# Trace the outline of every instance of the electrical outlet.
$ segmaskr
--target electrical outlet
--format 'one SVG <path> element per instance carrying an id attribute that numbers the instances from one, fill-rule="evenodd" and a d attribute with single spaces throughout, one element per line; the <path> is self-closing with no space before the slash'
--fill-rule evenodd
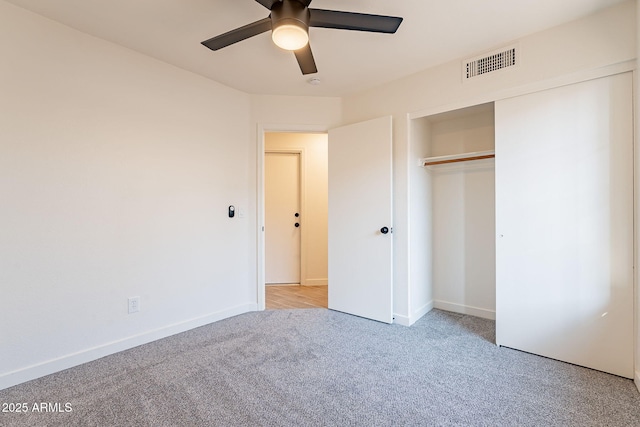
<path id="1" fill-rule="evenodd" d="M 131 314 L 140 311 L 140 297 L 136 296 L 138 297 L 132 297 L 128 298 L 128 313 Z"/>

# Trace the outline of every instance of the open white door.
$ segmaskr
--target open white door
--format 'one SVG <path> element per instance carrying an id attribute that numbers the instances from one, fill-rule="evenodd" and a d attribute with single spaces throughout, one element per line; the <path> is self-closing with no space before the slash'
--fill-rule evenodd
<path id="1" fill-rule="evenodd" d="M 392 323 L 392 126 L 391 116 L 376 119 L 329 130 L 328 157 L 328 299 L 329 308 L 335 310 L 387 323 Z"/>

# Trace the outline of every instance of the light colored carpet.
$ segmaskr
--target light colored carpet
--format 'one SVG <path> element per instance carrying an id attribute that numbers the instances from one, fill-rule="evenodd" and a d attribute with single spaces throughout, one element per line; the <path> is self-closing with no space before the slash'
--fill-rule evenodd
<path id="1" fill-rule="evenodd" d="M 72 412 L 12 414 L 0 412 L 0 426 L 398 426 L 640 426 L 640 395 L 630 380 L 494 345 L 494 321 L 433 310 L 411 327 L 387 325 L 323 309 L 256 312 L 238 316 L 92 362 L 72 369 L 0 391 L 0 402 L 51 403 L 70 404 Z"/>

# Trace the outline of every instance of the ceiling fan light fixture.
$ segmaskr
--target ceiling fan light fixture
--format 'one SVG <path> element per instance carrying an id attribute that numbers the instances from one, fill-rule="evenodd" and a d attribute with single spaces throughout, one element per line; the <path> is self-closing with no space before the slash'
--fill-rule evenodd
<path id="1" fill-rule="evenodd" d="M 294 51 L 303 48 L 308 44 L 309 40 L 308 32 L 301 25 L 297 25 L 294 23 L 284 23 L 279 25 L 272 30 L 272 40 L 277 46 L 285 50 Z"/>
<path id="2" fill-rule="evenodd" d="M 202 42 L 205 47 L 215 51 L 249 38 L 270 31 L 274 44 L 285 50 L 292 51 L 303 75 L 318 73 L 309 41 L 309 28 L 313 27 L 392 34 L 396 32 L 403 19 L 399 17 L 310 8 L 311 0 L 254 0 L 271 11 L 268 17 L 240 27 Z"/>

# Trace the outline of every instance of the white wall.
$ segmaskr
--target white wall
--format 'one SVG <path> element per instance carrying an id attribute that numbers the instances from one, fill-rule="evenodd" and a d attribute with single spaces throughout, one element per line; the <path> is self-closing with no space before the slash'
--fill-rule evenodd
<path id="1" fill-rule="evenodd" d="M 254 148 L 249 132 L 250 96 L 66 27 L 0 1 L 0 50 L 3 54 L 0 81 L 0 284 L 2 291 L 0 346 L 0 388 L 195 326 L 256 308 L 255 215 L 231 220 L 226 216 L 228 204 L 249 205 L 255 186 L 253 165 L 247 161 Z M 127 297 L 141 296 L 141 312 L 127 315 Z"/>
<path id="2" fill-rule="evenodd" d="M 304 130 L 309 127 L 327 129 L 341 125 L 342 119 L 342 99 L 334 97 L 311 97 L 267 95 L 251 95 L 251 108 L 252 126 L 258 124 L 266 126 L 270 130 L 280 129 L 288 131 L 290 127 L 294 127 L 298 130 Z"/>
<path id="3" fill-rule="evenodd" d="M 434 307 L 495 319 L 495 174 L 493 158 L 474 161 L 431 166 L 425 170 L 432 180 L 432 201 L 433 269 L 432 280 Z M 428 156 L 437 156 L 495 149 L 493 105 L 486 107 L 458 110 L 454 113 L 416 119 L 420 121 L 430 121 Z"/>
<path id="4" fill-rule="evenodd" d="M 302 207 L 301 266 L 302 275 L 301 280 L 301 285 L 327 285 L 327 239 L 327 173 L 328 169 L 327 160 L 328 138 L 326 133 L 267 132 L 265 136 L 265 150 L 302 150 L 303 173 L 302 192 L 303 198 L 301 202 Z"/>
<path id="5" fill-rule="evenodd" d="M 495 148 L 494 134 L 495 130 L 493 104 L 485 104 L 477 107 L 462 109 L 451 112 L 423 118 L 417 120 L 427 120 L 431 122 L 429 144 L 427 156 L 438 156 L 491 150 Z"/>
<path id="6" fill-rule="evenodd" d="M 434 307 L 494 319 L 496 298 L 495 281 L 495 182 L 494 162 L 492 158 L 473 162 L 439 166 L 431 172 L 433 181 L 433 289 Z"/>
<path id="7" fill-rule="evenodd" d="M 422 218 L 412 215 L 409 207 L 420 201 L 424 194 L 413 190 L 410 181 L 417 161 L 409 130 L 408 114 L 414 118 L 492 101 L 512 94 L 515 89 L 522 90 L 553 79 L 571 79 L 572 75 L 636 59 L 636 17 L 635 2 L 631 0 L 590 16 L 519 40 L 522 57 L 522 64 L 516 69 L 485 76 L 466 83 L 461 82 L 461 61 L 453 61 L 362 93 L 355 94 L 343 99 L 344 123 L 352 123 L 390 114 L 394 116 L 394 238 L 396 261 L 394 268 L 394 309 L 396 317 L 412 319 L 421 314 L 420 307 L 424 306 L 424 301 L 413 301 L 418 289 L 429 284 L 426 268 L 419 274 L 413 274 L 411 250 L 415 247 L 411 230 L 421 226 Z M 422 239 L 422 235 L 416 235 L 415 239 Z"/>

